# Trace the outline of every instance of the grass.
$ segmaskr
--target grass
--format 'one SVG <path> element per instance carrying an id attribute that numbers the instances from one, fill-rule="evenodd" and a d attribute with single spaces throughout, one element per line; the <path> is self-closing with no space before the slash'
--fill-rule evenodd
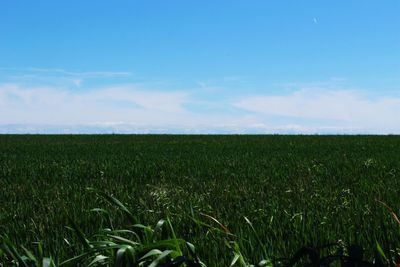
<path id="1" fill-rule="evenodd" d="M 38 251 L 37 244 L 54 260 L 73 258 L 84 251 L 84 244 L 75 231 L 65 227 L 73 222 L 87 238 L 94 236 L 104 229 L 115 225 L 128 230 L 133 221 L 157 224 L 160 218 L 169 219 L 176 236 L 195 245 L 196 253 L 207 266 L 229 266 L 233 260 L 254 263 L 266 260 L 290 259 L 298 249 L 304 246 L 316 247 L 339 241 L 345 245 L 358 244 L 365 248 L 365 259 L 376 259 L 377 243 L 389 262 L 394 263 L 398 259 L 400 243 L 399 227 L 391 214 L 399 214 L 400 178 L 400 137 L 396 136 L 172 136 L 165 135 L 131 136 L 24 136 L 2 135 L 0 141 L 0 232 L 6 234 L 12 243 L 32 251 Z M 112 197 L 117 197 L 123 206 L 129 207 L 126 211 L 103 196 L 85 191 L 87 187 L 94 187 Z M 382 201 L 392 208 L 392 213 L 376 200 Z M 171 231 L 168 236 L 174 240 Z"/>
<path id="2" fill-rule="evenodd" d="M 86 236 L 75 222 L 71 221 L 72 227 L 66 227 L 73 232 L 81 243 L 81 252 L 71 258 L 63 260 L 44 256 L 42 245 L 38 241 L 36 254 L 22 246 L 18 247 L 5 235 L 0 235 L 0 266 L 48 267 L 66 267 L 70 266 L 105 267 L 113 266 L 118 267 L 175 267 L 181 266 L 194 267 L 207 267 L 199 258 L 194 245 L 177 237 L 170 220 L 159 220 L 154 228 L 137 223 L 130 210 L 117 199 L 92 188 L 87 189 L 94 192 L 119 208 L 132 223 L 123 229 L 114 228 L 107 211 L 98 207 L 92 211 L 101 212 L 109 222 L 109 226 L 90 237 Z M 391 261 L 387 257 L 380 244 L 376 243 L 376 254 L 372 263 L 364 260 L 364 249 L 358 245 L 345 246 L 341 241 L 334 244 L 329 244 L 319 248 L 305 247 L 299 249 L 293 257 L 285 261 L 279 260 L 264 259 L 254 264 L 250 263 L 243 254 L 236 237 L 221 222 L 209 215 L 201 214 L 215 223 L 217 227 L 194 220 L 197 225 L 204 226 L 213 232 L 223 233 L 226 246 L 234 253 L 230 266 L 252 267 L 293 266 L 300 264 L 307 266 L 329 266 L 337 261 L 343 266 L 367 266 L 384 267 L 390 265 Z M 245 217 L 246 221 L 257 238 L 261 247 L 265 247 L 249 219 Z M 397 215 L 393 211 L 386 203 L 380 202 L 387 208 L 396 222 L 400 225 Z M 333 254 L 323 255 L 322 250 L 326 248 L 332 250 L 333 246 L 336 250 Z M 394 263 L 398 266 L 398 259 Z"/>
<path id="3" fill-rule="evenodd" d="M 65 266 L 113 266 L 120 267 L 147 266 L 152 267 L 161 266 L 178 266 L 178 263 L 185 262 L 192 263 L 192 266 L 200 267 L 205 266 L 198 258 L 193 245 L 176 237 L 172 226 L 169 220 L 161 220 L 153 227 L 143 225 L 132 221 L 132 224 L 122 229 L 114 228 L 112 223 L 91 237 L 86 236 L 82 231 L 78 225 L 71 220 L 71 226 L 67 228 L 72 231 L 80 242 L 80 252 L 72 257 L 64 260 L 51 258 L 53 257 L 44 256 L 40 241 L 36 253 L 29 250 L 22 246 L 18 247 L 5 235 L 0 237 L 0 264 L 5 264 L 8 266 L 35 266 L 40 267 Z M 134 219 L 131 213 L 120 201 L 113 197 L 97 191 L 90 189 L 106 199 L 111 203 L 117 206 L 125 215 L 130 220 Z M 190 253 L 193 259 L 187 259 L 183 257 L 183 253 L 184 249 Z M 97 208 L 93 211 L 100 211 L 109 219 L 108 214 L 106 210 Z M 172 235 L 172 239 L 167 237 Z M 163 226 L 167 223 L 167 227 Z"/>

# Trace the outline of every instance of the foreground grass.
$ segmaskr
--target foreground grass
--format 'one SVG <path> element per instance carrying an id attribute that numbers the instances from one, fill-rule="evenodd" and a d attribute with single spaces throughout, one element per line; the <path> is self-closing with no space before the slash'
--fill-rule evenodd
<path id="1" fill-rule="evenodd" d="M 44 254 L 41 242 L 37 242 L 37 248 L 36 253 L 24 247 L 15 245 L 6 234 L 0 234 L 0 266 L 51 267 L 66 267 L 70 266 L 103 267 L 176 267 L 180 266 L 193 267 L 207 267 L 199 258 L 194 245 L 177 237 L 170 220 L 159 220 L 156 225 L 152 227 L 137 223 L 137 218 L 125 205 L 115 198 L 92 188 L 87 189 L 95 193 L 120 209 L 127 218 L 131 224 L 123 229 L 115 227 L 107 210 L 100 208 L 91 209 L 94 212 L 101 213 L 108 222 L 108 227 L 101 230 L 91 237 L 87 237 L 74 222 L 70 221 L 72 227 L 66 227 L 74 233 L 81 243 L 78 247 L 78 254 L 71 258 L 61 260 Z M 257 238 L 266 258 L 254 264 L 250 263 L 242 252 L 238 241 L 238 237 L 231 233 L 228 228 L 210 215 L 201 214 L 212 221 L 212 225 L 192 218 L 197 225 L 208 229 L 207 233 L 220 234 L 219 238 L 224 240 L 227 247 L 231 250 L 233 257 L 229 266 L 253 267 L 292 266 L 298 265 L 311 266 L 328 266 L 332 265 L 346 267 L 354 266 L 365 267 L 369 266 L 384 267 L 393 264 L 399 266 L 400 262 L 398 258 L 394 259 L 388 258 L 378 242 L 376 244 L 376 253 L 372 263 L 364 260 L 364 249 L 358 245 L 346 245 L 341 241 L 319 247 L 304 247 L 298 250 L 294 256 L 288 259 L 272 260 L 268 256 L 265 247 L 248 217 L 244 218 Z M 379 202 L 387 208 L 396 223 L 400 226 L 400 220 L 391 208 L 384 203 Z M 72 247 L 68 240 L 64 239 L 70 248 Z"/>
<path id="2" fill-rule="evenodd" d="M 131 224 L 129 220 L 107 202 L 84 192 L 86 187 L 94 187 L 117 197 L 130 208 L 139 222 L 156 222 L 161 218 L 170 218 L 177 236 L 194 244 L 198 255 L 210 266 L 230 266 L 234 244 L 229 248 L 221 235 L 195 223 L 200 221 L 211 223 L 203 214 L 213 216 L 233 234 L 240 250 L 249 262 L 257 263 L 267 255 L 272 260 L 291 257 L 299 248 L 306 245 L 319 246 L 340 240 L 345 244 L 359 244 L 365 248 L 366 259 L 374 259 L 377 241 L 388 258 L 396 260 L 400 241 L 399 229 L 384 206 L 377 204 L 376 199 L 384 201 L 398 214 L 400 199 L 400 137 L 355 136 L 351 137 L 325 136 L 0 136 L 0 227 L 14 242 L 31 250 L 36 250 L 36 242 L 40 242 L 44 250 L 57 259 L 67 259 L 80 254 L 81 247 L 67 245 L 80 243 L 76 234 L 64 227 L 71 220 L 89 237 L 109 226 L 109 220 L 101 214 L 89 211 L 100 204 L 108 212 L 113 224 L 123 227 Z M 251 225 L 243 217 L 249 218 Z"/>

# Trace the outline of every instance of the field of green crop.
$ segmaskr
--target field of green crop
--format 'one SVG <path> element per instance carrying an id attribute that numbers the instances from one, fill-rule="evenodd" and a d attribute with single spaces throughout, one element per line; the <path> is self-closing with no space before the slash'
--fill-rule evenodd
<path id="1" fill-rule="evenodd" d="M 65 136 L 3 135 L 0 139 L 0 232 L 7 235 L 16 243 L 32 249 L 37 241 L 42 242 L 46 252 L 56 258 L 74 257 L 76 238 L 66 226 L 70 217 L 88 237 L 107 225 L 107 219 L 90 209 L 101 207 L 109 211 L 114 225 L 124 226 L 127 222 L 121 211 L 85 189 L 92 187 L 117 198 L 129 208 L 142 224 L 155 225 L 159 219 L 170 218 L 176 234 L 195 245 L 199 257 L 209 266 L 229 266 L 233 257 L 232 250 L 225 244 L 225 240 L 235 240 L 248 260 L 256 263 L 267 257 L 273 259 L 290 257 L 303 245 L 320 245 L 341 240 L 346 244 L 361 244 L 366 250 L 367 259 L 373 258 L 377 241 L 388 257 L 395 258 L 400 247 L 400 228 L 386 208 L 375 200 L 381 200 L 400 214 L 400 136 L 238 136 L 100 135 Z M 211 231 L 208 227 L 199 225 L 196 220 L 218 227 L 215 222 L 204 214 L 214 217 L 231 232 L 233 236 Z M 252 223 L 253 231 L 245 216 Z"/>

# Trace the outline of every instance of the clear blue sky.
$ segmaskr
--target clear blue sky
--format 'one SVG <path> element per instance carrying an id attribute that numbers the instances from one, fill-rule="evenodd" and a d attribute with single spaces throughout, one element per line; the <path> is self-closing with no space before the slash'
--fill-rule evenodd
<path id="1" fill-rule="evenodd" d="M 344 1 L 160 1 L 17 1 L 5 0 L 0 2 L 0 132 L 165 132 L 292 133 L 400 133 L 400 1 Z"/>

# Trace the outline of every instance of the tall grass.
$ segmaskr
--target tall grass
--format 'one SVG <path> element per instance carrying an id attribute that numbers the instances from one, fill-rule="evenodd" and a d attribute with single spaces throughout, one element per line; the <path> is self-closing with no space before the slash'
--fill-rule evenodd
<path id="1" fill-rule="evenodd" d="M 180 266 L 195 267 L 207 267 L 196 254 L 195 245 L 177 237 L 170 220 L 159 220 L 154 227 L 144 225 L 136 222 L 136 218 L 129 209 L 116 198 L 91 188 L 87 189 L 93 192 L 107 200 L 121 210 L 131 223 L 122 229 L 116 227 L 112 224 L 107 210 L 100 208 L 91 209 L 92 211 L 101 212 L 109 223 L 108 227 L 100 230 L 91 237 L 86 236 L 79 227 L 72 220 L 69 229 L 74 232 L 80 242 L 80 250 L 78 254 L 68 259 L 54 259 L 50 256 L 45 256 L 40 242 L 37 243 L 37 250 L 34 252 L 27 249 L 22 245 L 17 247 L 6 234 L 0 234 L 0 266 L 51 267 L 85 266 L 90 267 L 96 266 L 101 267 L 176 267 Z M 200 214 L 212 222 L 212 224 L 193 219 L 197 225 L 207 228 L 210 233 L 223 234 L 218 237 L 224 240 L 227 247 L 232 251 L 233 257 L 229 266 L 254 267 L 268 267 L 284 265 L 290 267 L 300 263 L 306 266 L 329 266 L 336 261 L 340 261 L 342 267 L 357 266 L 367 266 L 384 267 L 392 264 L 400 265 L 400 260 L 391 261 L 387 256 L 378 242 L 376 244 L 376 254 L 373 263 L 364 260 L 364 249 L 358 245 L 346 246 L 342 241 L 320 247 L 304 247 L 298 250 L 291 259 L 271 260 L 266 254 L 265 245 L 258 236 L 256 229 L 248 218 L 244 218 L 257 238 L 260 246 L 264 248 L 265 258 L 255 264 L 250 263 L 241 250 L 237 237 L 224 225 L 215 218 L 206 214 Z M 386 203 L 378 201 L 387 208 L 395 221 L 400 226 L 400 221 L 395 213 Z M 328 247 L 328 253 L 324 257 L 322 251 Z M 334 254 L 328 254 L 334 250 Z M 216 244 L 210 244 L 211 247 Z"/>
<path id="2" fill-rule="evenodd" d="M 169 218 L 174 227 L 175 235 L 194 244 L 198 255 L 210 266 L 229 266 L 235 256 L 240 263 L 242 255 L 246 262 L 257 263 L 265 259 L 273 261 L 290 258 L 301 247 L 316 247 L 341 240 L 345 245 L 358 244 L 365 248 L 365 258 L 371 261 L 375 256 L 377 243 L 389 261 L 395 262 L 400 244 L 399 228 L 385 207 L 374 200 L 384 201 L 399 215 L 400 191 L 400 136 L 354 136 L 350 137 L 330 136 L 38 136 L 22 136 L 2 135 L 0 139 L 0 229 L 16 244 L 24 246 L 27 250 L 36 251 L 38 242 L 53 259 L 67 259 L 79 254 L 84 247 L 76 232 L 64 226 L 73 221 L 86 237 L 92 237 L 102 229 L 129 226 L 133 222 L 156 222 L 161 218 Z M 117 196 L 121 203 L 130 208 L 133 218 L 102 196 L 86 194 L 85 187 L 95 187 L 111 196 Z M 202 214 L 207 214 L 226 227 L 233 236 L 212 228 L 221 229 L 216 222 Z M 101 208 L 90 211 L 100 203 Z M 240 252 L 233 256 L 236 246 Z M 214 227 L 209 228 L 195 221 Z"/>

